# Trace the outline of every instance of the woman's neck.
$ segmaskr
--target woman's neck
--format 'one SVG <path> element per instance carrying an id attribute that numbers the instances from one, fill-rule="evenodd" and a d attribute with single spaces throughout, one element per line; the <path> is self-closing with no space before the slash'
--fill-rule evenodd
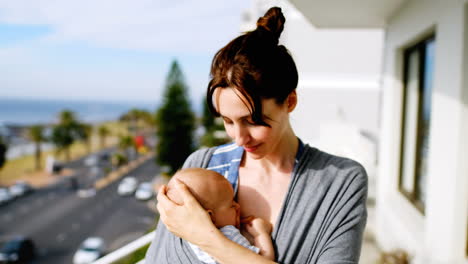
<path id="1" fill-rule="evenodd" d="M 271 153 L 260 159 L 256 160 L 251 158 L 247 155 L 245 157 L 245 161 L 244 166 L 249 167 L 253 167 L 259 169 L 265 170 L 267 172 L 273 171 L 277 171 L 287 173 L 291 173 L 294 167 L 296 154 L 298 149 L 299 141 L 292 129 L 288 129 L 288 131 L 282 139 L 272 151 Z"/>

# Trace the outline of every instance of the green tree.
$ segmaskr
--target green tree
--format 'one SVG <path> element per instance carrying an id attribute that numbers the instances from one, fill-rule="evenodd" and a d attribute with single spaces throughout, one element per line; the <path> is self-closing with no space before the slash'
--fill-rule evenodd
<path id="1" fill-rule="evenodd" d="M 65 152 L 65 156 L 67 161 L 71 160 L 70 159 L 70 149 L 71 145 L 75 142 L 75 140 L 79 138 L 79 129 L 80 125 L 73 111 L 68 110 L 64 110 L 59 113 L 59 121 L 57 125 L 55 125 L 52 131 L 51 140 L 56 147 L 57 152 Z"/>
<path id="2" fill-rule="evenodd" d="M 127 129 L 129 133 L 134 135 L 140 133 L 142 128 L 153 128 L 154 126 L 154 120 L 153 116 L 148 110 L 134 108 L 132 109 L 122 115 L 119 119 L 122 121 L 127 123 Z"/>
<path id="3" fill-rule="evenodd" d="M 8 146 L 6 142 L 0 134 L 0 170 L 3 167 L 6 161 L 6 153 L 8 149 Z"/>
<path id="4" fill-rule="evenodd" d="M 91 153 L 91 142 L 92 132 L 93 128 L 92 125 L 85 123 L 79 123 L 77 127 L 77 138 L 83 142 L 85 144 L 87 153 Z"/>
<path id="5" fill-rule="evenodd" d="M 120 121 L 126 122 L 127 123 L 127 127 L 128 133 L 132 134 L 134 135 L 137 131 L 138 126 L 138 122 L 141 116 L 141 112 L 139 109 L 133 108 L 127 112 L 123 114 L 120 118 Z"/>
<path id="6" fill-rule="evenodd" d="M 205 132 L 200 138 L 200 142 L 203 146 L 210 147 L 214 146 L 221 145 L 229 141 L 228 137 L 219 137 L 220 132 L 224 131 L 224 127 L 222 123 L 219 118 L 215 118 L 209 109 L 205 99 L 203 102 L 203 114 L 201 119 L 201 123 L 204 128 Z"/>
<path id="7" fill-rule="evenodd" d="M 35 169 L 40 171 L 41 167 L 41 155 L 42 157 L 41 143 L 45 141 L 46 139 L 44 135 L 44 127 L 41 125 L 34 125 L 28 128 L 28 136 L 31 141 L 34 142 L 35 146 Z"/>
<path id="8" fill-rule="evenodd" d="M 134 147 L 134 141 L 132 137 L 133 136 L 127 135 L 122 135 L 124 136 L 120 136 L 118 146 L 120 149 L 125 151 L 126 150 L 132 147 Z"/>
<path id="9" fill-rule="evenodd" d="M 214 130 L 215 126 L 215 118 L 214 116 L 209 109 L 208 105 L 206 102 L 206 96 L 202 103 L 203 107 L 203 110 L 201 122 L 206 131 L 210 131 Z"/>
<path id="10" fill-rule="evenodd" d="M 106 138 L 110 135 L 110 131 L 108 127 L 104 125 L 102 125 L 98 127 L 98 132 L 100 144 L 100 147 L 103 148 L 106 146 Z"/>
<path id="11" fill-rule="evenodd" d="M 156 162 L 161 165 L 169 167 L 171 176 L 176 170 L 180 168 L 184 161 L 194 149 L 193 142 L 193 133 L 195 125 L 195 117 L 191 109 L 190 103 L 187 96 L 187 89 L 183 74 L 177 62 L 178 61 L 174 61 L 171 66 L 166 82 L 162 105 L 158 110 L 156 114 L 156 122 L 158 126 L 156 134 L 158 138 L 158 143 L 156 147 Z"/>

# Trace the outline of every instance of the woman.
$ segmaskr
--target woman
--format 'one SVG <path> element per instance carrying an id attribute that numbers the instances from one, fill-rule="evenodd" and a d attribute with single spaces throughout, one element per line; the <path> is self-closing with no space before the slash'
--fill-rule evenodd
<path id="1" fill-rule="evenodd" d="M 297 104 L 296 88 L 298 79 L 295 63 L 285 47 L 277 44 L 285 21 L 280 8 L 271 8 L 257 23 L 257 29 L 246 33 L 233 40 L 215 55 L 211 69 L 211 80 L 208 87 L 207 102 L 214 113 L 223 118 L 226 132 L 234 140 L 233 144 L 197 151 L 188 158 L 183 167 L 202 167 L 218 171 L 226 177 L 234 187 L 236 199 L 241 208 L 241 217 L 257 217 L 265 219 L 273 225 L 272 239 L 275 249 L 277 263 L 358 263 L 366 217 L 367 176 L 362 166 L 355 161 L 331 155 L 304 144 L 295 136 L 289 121 L 289 115 Z M 185 185 L 178 183 L 177 188 L 184 201 L 183 205 L 176 204 L 167 198 L 164 185 L 158 193 L 158 207 L 161 217 L 154 240 L 146 255 L 146 263 L 200 263 L 187 246 L 186 240 L 198 246 L 220 263 L 273 263 L 227 239 L 212 223 L 208 215 L 190 193 Z"/>

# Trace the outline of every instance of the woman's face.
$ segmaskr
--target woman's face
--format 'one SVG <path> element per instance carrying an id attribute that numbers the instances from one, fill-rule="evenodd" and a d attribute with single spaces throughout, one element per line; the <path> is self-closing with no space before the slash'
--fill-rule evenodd
<path id="1" fill-rule="evenodd" d="M 248 155 L 255 159 L 260 159 L 280 149 L 277 149 L 286 132 L 289 127 L 289 113 L 293 108 L 288 107 L 288 98 L 283 105 L 278 105 L 274 99 L 262 99 L 262 111 L 264 119 L 271 127 L 263 126 L 254 124 L 251 117 L 251 113 L 246 103 L 247 101 L 236 89 L 228 88 L 218 88 L 215 92 L 214 96 L 215 100 L 215 106 L 223 119 L 226 132 L 235 142 L 238 146 L 242 146 Z"/>

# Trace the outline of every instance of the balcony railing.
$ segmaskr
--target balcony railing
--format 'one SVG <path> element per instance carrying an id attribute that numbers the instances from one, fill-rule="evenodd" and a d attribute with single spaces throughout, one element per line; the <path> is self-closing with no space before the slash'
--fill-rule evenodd
<path id="1" fill-rule="evenodd" d="M 147 234 L 114 251 L 92 263 L 93 264 L 111 264 L 121 260 L 130 255 L 139 249 L 149 244 L 152 240 L 155 234 L 155 231 L 152 232 Z M 145 260 L 141 260 L 136 264 L 143 264 Z"/>

